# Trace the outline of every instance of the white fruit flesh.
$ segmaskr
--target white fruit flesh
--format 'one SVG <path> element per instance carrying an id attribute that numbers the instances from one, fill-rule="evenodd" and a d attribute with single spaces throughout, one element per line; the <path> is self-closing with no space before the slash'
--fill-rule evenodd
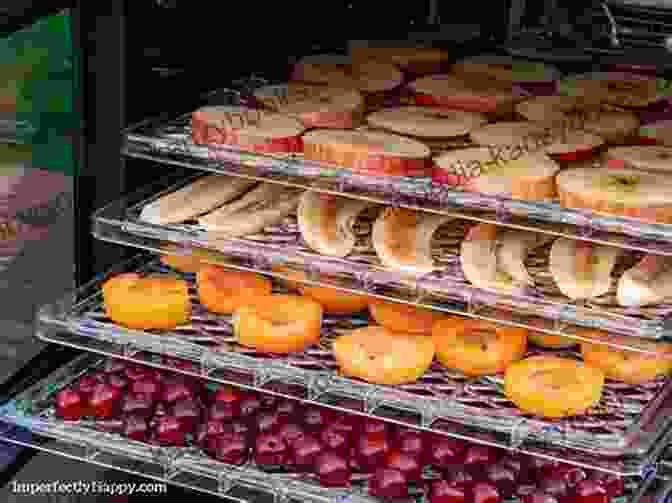
<path id="1" fill-rule="evenodd" d="M 463 79 L 453 75 L 443 74 L 424 77 L 413 82 L 409 85 L 415 92 L 435 97 L 450 97 L 467 99 L 485 96 L 494 98 L 499 101 L 512 103 L 520 99 L 516 93 L 508 87 L 486 79 Z"/>
<path id="2" fill-rule="evenodd" d="M 396 133 L 405 134 L 422 138 L 447 138 L 465 135 L 474 129 L 486 123 L 487 119 L 483 114 L 459 111 L 441 108 L 417 107 L 405 107 L 385 109 L 373 113 L 367 116 L 367 121 L 371 126 L 387 129 Z"/>
<path id="3" fill-rule="evenodd" d="M 617 298 L 620 305 L 626 307 L 638 307 L 659 304 L 672 297 L 672 257 L 665 256 L 647 255 L 635 266 L 624 273 L 619 280 L 617 291 Z"/>
<path id="4" fill-rule="evenodd" d="M 140 219 L 156 225 L 178 223 L 192 219 L 210 211 L 234 199 L 252 188 L 257 182 L 240 178 L 217 175 L 210 175 L 202 178 L 176 191 L 161 197 L 143 208 L 140 215 Z"/>
<path id="5" fill-rule="evenodd" d="M 354 111 L 363 106 L 364 102 L 363 98 L 357 90 L 318 86 L 313 86 L 297 84 L 285 84 L 262 87 L 254 93 L 255 98 L 276 111 L 289 115 L 296 116 L 314 113 L 330 113 L 344 111 Z"/>
<path id="6" fill-rule="evenodd" d="M 577 241 L 560 237 L 553 243 L 550 254 L 549 269 L 556 284 L 562 293 L 573 300 L 591 299 L 607 293 L 611 286 L 611 274 L 619 258 L 623 253 L 620 248 L 582 243 L 578 246 L 592 247 L 591 263 L 588 271 L 578 271 L 577 266 Z"/>
<path id="7" fill-rule="evenodd" d="M 302 196 L 297 210 L 298 224 L 303 238 L 310 247 L 320 253 L 331 256 L 344 257 L 351 252 L 356 243 L 356 236 L 354 232 L 354 227 L 357 217 L 366 209 L 372 207 L 373 203 L 309 191 L 306 191 Z"/>
<path id="8" fill-rule="evenodd" d="M 430 151 L 428 147 L 417 141 L 397 135 L 373 131 L 319 130 L 315 130 L 305 134 L 303 138 L 304 144 L 324 144 L 338 146 L 346 151 L 365 151 L 370 155 L 420 159 L 429 157 Z"/>
<path id="9" fill-rule="evenodd" d="M 601 146 L 605 142 L 600 136 L 584 131 L 563 131 L 558 134 L 553 135 L 553 140 L 546 150 L 547 154 L 556 155 L 569 154 L 587 150 L 592 150 Z"/>
<path id="10" fill-rule="evenodd" d="M 199 109 L 196 113 L 207 125 L 226 131 L 236 132 L 240 140 L 246 140 L 250 143 L 262 142 L 269 140 L 295 137 L 302 134 L 305 128 L 297 119 L 276 113 L 244 107 L 226 106 L 213 106 Z"/>
<path id="11" fill-rule="evenodd" d="M 435 267 L 431 249 L 432 237 L 439 227 L 454 219 L 450 217 L 408 210 L 394 210 L 390 209 L 379 216 L 374 224 L 372 235 L 373 246 L 381 262 L 387 267 L 400 271 L 415 274 L 431 273 Z"/>
<path id="12" fill-rule="evenodd" d="M 625 167 L 630 167 L 643 170 L 666 172 L 672 172 L 672 148 L 667 147 L 647 146 L 632 146 L 630 147 L 617 147 L 609 149 L 606 154 L 607 158 L 612 161 L 622 161 Z"/>

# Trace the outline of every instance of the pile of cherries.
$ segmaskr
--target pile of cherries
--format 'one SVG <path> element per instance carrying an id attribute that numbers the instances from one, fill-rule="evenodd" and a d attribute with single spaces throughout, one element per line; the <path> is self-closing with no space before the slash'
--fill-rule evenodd
<path id="1" fill-rule="evenodd" d="M 500 503 L 505 499 L 518 498 L 524 503 L 606 503 L 625 494 L 624 480 L 616 476 L 526 455 L 516 454 L 358 416 L 225 386 L 209 390 L 201 379 L 111 359 L 99 372 L 86 374 L 70 386 L 59 391 L 56 398 L 57 415 L 64 420 L 95 418 L 96 427 L 139 441 L 166 446 L 196 445 L 216 460 L 233 465 L 252 462 L 262 469 L 282 469 L 314 475 L 325 487 L 345 487 L 357 480 L 368 479 L 368 494 L 383 498 L 399 498 L 427 490 L 429 503 Z M 166 358 L 163 363 L 178 368 L 190 368 L 190 363 Z"/>

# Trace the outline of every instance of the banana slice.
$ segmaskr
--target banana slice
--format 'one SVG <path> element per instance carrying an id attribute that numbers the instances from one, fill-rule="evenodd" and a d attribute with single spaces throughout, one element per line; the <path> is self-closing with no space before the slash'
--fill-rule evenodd
<path id="1" fill-rule="evenodd" d="M 573 300 L 594 298 L 607 293 L 611 286 L 611 274 L 618 260 L 624 252 L 620 248 L 597 245 L 565 238 L 559 238 L 552 245 L 550 255 L 549 269 L 556 284 L 563 294 Z"/>
<path id="2" fill-rule="evenodd" d="M 229 202 L 252 188 L 257 182 L 241 178 L 218 175 L 210 175 L 199 179 L 175 192 L 163 196 L 144 207 L 141 212 L 140 219 L 156 225 L 178 223 L 190 220 Z"/>
<path id="3" fill-rule="evenodd" d="M 626 307 L 637 307 L 658 304 L 663 302 L 672 296 L 672 257 L 667 256 L 647 255 L 635 266 L 624 273 L 619 280 L 617 290 L 617 298 L 620 305 Z"/>
<path id="4" fill-rule="evenodd" d="M 463 271 L 467 280 L 477 287 L 500 292 L 513 293 L 523 285 L 530 285 L 534 283 L 525 266 L 525 259 L 532 250 L 550 241 L 547 236 L 530 232 L 510 230 L 498 231 L 496 226 L 491 224 L 481 224 L 471 228 L 462 244 L 460 258 Z"/>
<path id="5" fill-rule="evenodd" d="M 344 257 L 351 253 L 357 239 L 353 229 L 359 214 L 368 208 L 376 205 L 370 202 L 351 199 L 310 191 L 306 191 L 302 196 L 298 206 L 297 214 L 299 228 L 303 238 L 309 246 L 320 253 L 331 256 Z"/>
<path id="6" fill-rule="evenodd" d="M 277 224 L 284 218 L 296 210 L 301 195 L 304 190 L 271 184 L 263 184 L 238 200 L 200 218 L 199 222 L 213 238 L 233 238 L 253 234 L 262 230 L 267 226 Z"/>
<path id="7" fill-rule="evenodd" d="M 432 214 L 405 209 L 388 208 L 378 217 L 373 226 L 372 239 L 374 248 L 381 262 L 387 267 L 404 272 L 416 274 L 423 274 L 432 272 L 435 266 L 431 251 L 431 241 L 434 234 L 441 225 L 454 219 L 448 216 Z"/>

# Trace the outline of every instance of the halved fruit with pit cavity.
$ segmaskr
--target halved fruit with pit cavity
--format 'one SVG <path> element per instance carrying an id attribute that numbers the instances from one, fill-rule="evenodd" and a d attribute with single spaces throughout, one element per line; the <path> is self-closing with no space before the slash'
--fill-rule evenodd
<path id="1" fill-rule="evenodd" d="M 479 376 L 497 374 L 503 372 L 511 364 L 524 356 L 527 348 L 528 329 L 512 327 L 479 320 L 451 317 L 438 322 L 433 326 L 432 337 L 436 345 L 437 359 L 446 367 L 459 370 L 468 376 Z"/>
<path id="2" fill-rule="evenodd" d="M 528 336 L 528 341 L 543 348 L 556 349 L 564 349 L 573 347 L 577 345 L 578 341 L 569 337 L 538 332 L 530 332 Z"/>
<path id="3" fill-rule="evenodd" d="M 334 356 L 342 373 L 347 376 L 358 378 L 371 383 L 392 385 L 416 382 L 430 367 L 435 353 L 435 345 L 430 337 L 390 331 L 383 327 L 377 326 L 370 326 L 355 330 L 349 334 L 338 337 L 333 345 Z"/>
<path id="4" fill-rule="evenodd" d="M 214 265 L 205 265 L 199 269 L 196 276 L 198 296 L 202 304 L 211 312 L 222 314 L 230 314 L 243 305 L 254 303 L 257 297 L 270 295 L 272 290 L 272 284 L 269 279 L 255 273 L 228 270 Z"/>
<path id="5" fill-rule="evenodd" d="M 297 119 L 273 112 L 241 106 L 211 106 L 196 110 L 192 115 L 192 135 L 194 143 L 199 145 L 212 144 L 232 145 L 244 150 L 267 153 L 281 153 L 302 152 L 301 135 L 306 129 Z"/>
<path id="6" fill-rule="evenodd" d="M 576 334 L 595 341 L 594 343 L 586 342 L 581 342 L 581 353 L 586 364 L 599 369 L 603 371 L 608 379 L 633 384 L 641 384 L 649 382 L 660 376 L 669 375 L 672 371 L 672 344 L 664 343 L 608 334 L 604 332 L 585 329 L 581 329 Z M 610 345 L 616 345 L 634 349 L 620 349 Z"/>
<path id="7" fill-rule="evenodd" d="M 240 344 L 265 352 L 280 353 L 300 352 L 319 341 L 322 318 L 322 307 L 316 302 L 308 298 L 292 295 L 274 294 L 254 299 L 254 304 L 242 306 L 236 310 L 233 320 L 234 330 Z"/>
<path id="8" fill-rule="evenodd" d="M 433 324 L 447 317 L 444 314 L 433 310 L 420 308 L 405 304 L 392 302 L 388 302 L 377 299 L 371 299 L 369 306 L 370 313 L 376 322 L 392 331 L 431 335 Z"/>
<path id="9" fill-rule="evenodd" d="M 116 323 L 134 329 L 170 329 L 189 322 L 191 311 L 191 302 L 186 281 L 167 275 L 151 275 L 144 277 L 135 273 L 123 273 L 109 279 L 103 284 L 102 289 L 106 316 Z"/>
<path id="10" fill-rule="evenodd" d="M 601 370 L 572 359 L 552 356 L 533 356 L 512 364 L 506 369 L 504 385 L 505 396 L 525 413 L 544 417 L 557 418 L 573 416 L 583 414 L 591 407 L 597 404 L 601 399 L 605 376 Z"/>

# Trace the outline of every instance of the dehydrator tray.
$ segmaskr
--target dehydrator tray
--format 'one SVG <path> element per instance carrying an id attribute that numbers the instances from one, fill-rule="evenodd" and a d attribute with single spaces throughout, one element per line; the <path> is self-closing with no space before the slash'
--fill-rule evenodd
<path id="1" fill-rule="evenodd" d="M 369 324 L 368 316 L 325 317 L 321 342 L 303 352 L 286 355 L 269 355 L 238 345 L 233 337 L 230 317 L 211 315 L 193 297 L 192 323 L 172 331 L 146 331 L 129 330 L 113 323 L 105 317 L 101 285 L 110 275 L 126 272 L 175 272 L 165 267 L 154 257 L 139 255 L 55 303 L 42 308 L 39 313 L 37 335 L 43 340 L 105 353 L 109 343 L 118 347 L 114 354 L 142 351 L 171 355 L 198 363 L 203 376 L 253 387 L 287 395 L 329 404 L 335 396 L 358 401 L 361 413 L 384 417 L 390 411 L 401 414 L 411 426 L 440 430 L 441 421 L 457 423 L 470 430 L 467 436 L 478 442 L 497 436 L 497 445 L 507 448 L 546 447 L 581 451 L 584 455 L 607 458 L 635 458 L 636 471 L 649 461 L 647 457 L 672 422 L 672 381 L 663 378 L 639 387 L 607 382 L 601 403 L 583 416 L 551 421 L 524 415 L 503 396 L 501 379 L 497 377 L 470 379 L 436 364 L 416 383 L 396 386 L 373 385 L 339 375 L 329 344 L 339 333 Z M 185 274 L 184 278 L 193 285 L 193 275 Z"/>
<path id="2" fill-rule="evenodd" d="M 165 483 L 193 489 L 232 501 L 269 501 L 287 503 L 373 503 L 383 501 L 366 493 L 366 476 L 353 475 L 352 485 L 347 488 L 324 488 L 310 475 L 291 472 L 287 467 L 270 469 L 256 465 L 251 461 L 239 466 L 233 466 L 211 459 L 195 446 L 169 447 L 132 440 L 108 431 L 93 418 L 86 418 L 76 421 L 64 421 L 56 416 L 55 396 L 60 390 L 74 382 L 83 374 L 98 370 L 104 362 L 98 355 L 84 354 L 0 406 L 0 438 L 12 443 L 32 447 L 77 460 L 123 471 Z M 611 499 L 610 503 L 664 503 L 672 490 L 671 473 L 661 461 L 656 468 L 643 474 L 624 478 L 625 495 Z M 429 502 L 421 483 L 408 498 L 393 500 L 398 503 Z M 429 470 L 424 473 L 425 480 L 432 480 L 437 474 Z M 519 499 L 508 499 L 505 503 L 519 503 Z M 30 431 L 30 438 L 23 434 L 26 430 Z"/>
<path id="3" fill-rule="evenodd" d="M 576 337 L 576 326 L 660 340 L 672 339 L 671 305 L 659 305 L 648 308 L 623 308 L 616 302 L 615 291 L 618 277 L 641 258 L 641 253 L 631 252 L 625 254 L 615 271 L 611 291 L 590 302 L 576 302 L 564 296 L 555 284 L 548 268 L 550 243 L 528 258 L 527 265 L 536 285 L 522 289 L 514 296 L 483 290 L 473 286 L 464 278 L 459 257 L 460 244 L 472 223 L 457 219 L 441 227 L 433 239 L 433 254 L 437 268 L 431 274 L 413 275 L 399 273 L 382 266 L 371 242 L 371 227 L 380 207 L 359 219 L 356 229 L 359 240 L 352 254 L 344 258 L 323 256 L 311 249 L 303 239 L 294 215 L 258 234 L 244 238 L 211 241 L 205 228 L 196 223 L 173 225 L 154 225 L 140 219 L 140 213 L 145 205 L 194 181 L 195 177 L 172 185 L 173 180 L 164 180 L 103 208 L 93 215 L 94 234 L 98 239 L 165 252 L 170 250 L 164 243 L 171 243 L 181 253 L 199 253 L 200 249 L 216 251 L 261 272 L 283 275 L 277 267 L 286 266 L 304 273 L 307 279 L 315 282 L 326 281 L 330 287 L 338 277 L 342 280 L 340 284 L 367 294 L 382 294 L 390 299 L 406 301 L 414 296 L 419 303 L 443 310 L 478 316 L 480 307 L 495 306 L 495 321 L 521 323 L 549 333 Z"/>
<path id="4" fill-rule="evenodd" d="M 492 223 L 513 228 L 528 230 L 664 255 L 672 255 L 672 225 L 647 223 L 634 219 L 602 215 L 587 211 L 566 209 L 554 202 L 547 203 L 522 201 L 459 191 L 433 182 L 426 178 L 400 178 L 360 176 L 338 167 L 307 161 L 297 154 L 282 156 L 247 152 L 220 145 L 205 146 L 195 145 L 191 138 L 191 112 L 180 115 L 169 115 L 144 121 L 127 129 L 122 153 L 126 156 L 157 161 L 161 163 L 297 187 L 390 205 L 443 214 L 469 220 Z M 234 84 L 233 88 L 212 92 L 201 99 L 201 104 L 224 105 L 243 105 L 252 103 L 253 90 L 268 83 L 263 79 L 254 77 Z M 390 99 L 389 107 L 406 102 L 403 96 Z M 444 145 L 442 149 L 459 147 L 464 145 Z"/>

